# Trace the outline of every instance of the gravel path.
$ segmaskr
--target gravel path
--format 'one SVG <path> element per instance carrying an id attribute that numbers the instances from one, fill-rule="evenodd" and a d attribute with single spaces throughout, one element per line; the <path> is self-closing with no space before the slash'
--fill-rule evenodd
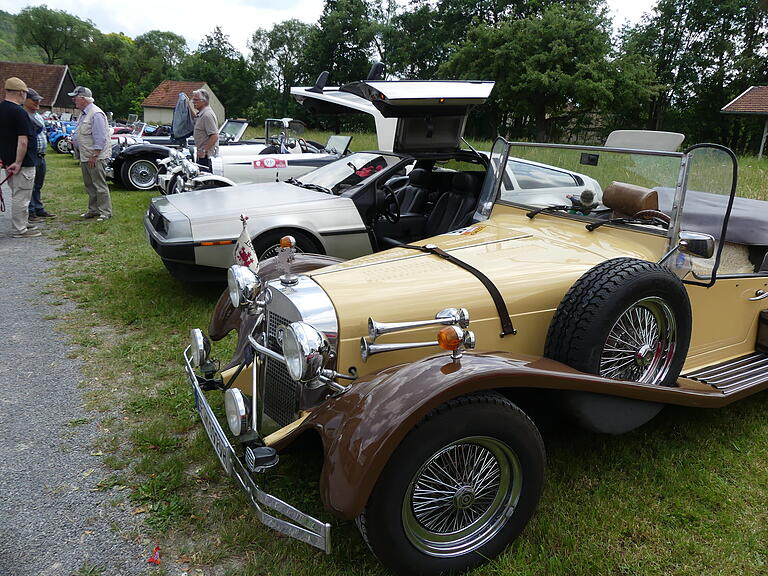
<path id="1" fill-rule="evenodd" d="M 149 574 L 158 569 L 146 560 L 152 553 L 154 543 L 130 540 L 142 518 L 132 515 L 126 492 L 97 491 L 97 484 L 110 474 L 94 451 L 94 442 L 98 437 L 98 415 L 85 410 L 82 387 L 81 361 L 71 358 L 67 338 L 55 329 L 55 321 L 50 318 L 62 315 L 62 306 L 52 305 L 44 292 L 52 257 L 57 254 L 57 246 L 46 237 L 22 239 L 11 238 L 10 199 L 4 187 L 7 211 L 0 214 L 0 317 L 4 329 L 0 342 L 0 576 L 100 576 Z M 181 574 L 183 570 L 162 558 L 162 567 L 170 574 Z"/>

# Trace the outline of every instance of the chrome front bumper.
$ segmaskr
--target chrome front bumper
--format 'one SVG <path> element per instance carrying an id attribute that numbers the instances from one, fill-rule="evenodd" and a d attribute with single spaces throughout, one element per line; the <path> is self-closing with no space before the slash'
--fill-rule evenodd
<path id="1" fill-rule="evenodd" d="M 253 507 L 260 522 L 276 531 L 330 553 L 331 548 L 330 531 L 332 525 L 319 521 L 260 489 L 254 482 L 250 473 L 237 455 L 214 414 L 198 382 L 197 377 L 191 363 L 190 346 L 184 350 L 185 367 L 195 396 L 196 407 L 213 448 L 226 472 L 235 479 L 238 485 L 247 495 L 250 503 Z M 284 516 L 293 522 L 273 516 L 267 512 L 267 508 Z"/>
<path id="2" fill-rule="evenodd" d="M 165 172 L 165 173 L 157 175 L 157 185 L 162 191 L 167 193 L 168 185 L 173 174 L 169 173 L 170 172 Z"/>

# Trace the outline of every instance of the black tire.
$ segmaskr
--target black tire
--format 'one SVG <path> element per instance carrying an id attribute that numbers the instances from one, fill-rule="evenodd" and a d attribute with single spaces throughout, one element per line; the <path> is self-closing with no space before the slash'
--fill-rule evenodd
<path id="1" fill-rule="evenodd" d="M 63 137 L 56 141 L 55 148 L 57 152 L 63 154 L 67 154 L 71 152 L 71 145 L 67 138 Z"/>
<path id="2" fill-rule="evenodd" d="M 668 269 L 655 263 L 630 258 L 617 258 L 602 263 L 584 274 L 569 290 L 554 315 L 549 328 L 544 355 L 582 371 L 619 380 L 625 380 L 663 386 L 673 386 L 684 363 L 691 337 L 691 319 L 690 304 L 682 282 Z M 631 333 L 626 329 L 637 327 L 646 321 L 645 330 Z M 632 334 L 631 342 L 621 340 L 625 334 Z M 619 347 L 620 343 L 626 346 L 622 351 Z"/>
<path id="3" fill-rule="evenodd" d="M 307 234 L 298 231 L 288 230 L 275 230 L 253 239 L 253 246 L 260 262 L 270 257 L 276 256 L 278 252 L 280 239 L 284 236 L 288 235 L 293 236 L 296 242 L 296 252 L 324 254 L 321 246 L 318 241 Z"/>
<path id="4" fill-rule="evenodd" d="M 126 188 L 134 190 L 150 190 L 156 186 L 157 180 L 158 169 L 155 158 L 144 156 L 135 158 L 131 158 L 124 161 L 121 170 L 121 178 L 123 183 Z"/>
<path id="5" fill-rule="evenodd" d="M 432 411 L 406 437 L 387 463 L 357 523 L 365 540 L 381 562 L 396 573 L 429 575 L 464 571 L 501 553 L 524 529 L 537 507 L 544 481 L 545 451 L 541 436 L 533 423 L 519 408 L 502 396 L 494 393 L 479 393 L 454 399 Z M 429 474 L 440 473 L 442 499 L 438 493 L 430 493 Z M 444 495 L 449 485 L 450 495 Z"/>

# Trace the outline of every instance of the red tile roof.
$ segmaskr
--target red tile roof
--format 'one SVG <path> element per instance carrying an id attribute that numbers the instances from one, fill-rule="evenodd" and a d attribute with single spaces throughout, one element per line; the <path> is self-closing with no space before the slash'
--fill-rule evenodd
<path id="1" fill-rule="evenodd" d="M 74 85 L 67 65 L 50 65 L 46 64 L 0 61 L 0 87 L 4 86 L 5 80 L 10 77 L 17 77 L 23 80 L 29 87 L 33 88 L 44 97 L 40 104 L 46 107 L 57 106 L 72 107 L 71 98 L 67 96 L 67 92 L 73 91 Z"/>
<path id="2" fill-rule="evenodd" d="M 721 109 L 721 113 L 742 114 L 768 115 L 768 86 L 752 86 L 728 104 Z"/>
<path id="3" fill-rule="evenodd" d="M 190 99 L 193 91 L 207 86 L 205 82 L 197 81 L 177 81 L 165 80 L 150 93 L 142 103 L 143 107 L 170 108 L 174 108 L 177 102 L 179 93 L 185 92 Z"/>

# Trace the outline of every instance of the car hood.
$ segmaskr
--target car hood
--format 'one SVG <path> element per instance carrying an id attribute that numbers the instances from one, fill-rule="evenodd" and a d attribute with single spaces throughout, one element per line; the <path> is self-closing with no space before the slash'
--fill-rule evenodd
<path id="1" fill-rule="evenodd" d="M 334 211 L 334 220 L 340 228 L 360 225 L 360 219 L 354 204 L 350 199 L 303 188 L 282 182 L 248 184 L 180 193 L 153 200 L 156 207 L 162 214 L 164 202 L 189 219 L 193 240 L 199 241 L 233 239 L 238 236 L 242 228 L 240 215 L 248 216 L 248 228 L 252 237 L 265 230 L 280 225 L 289 225 L 310 229 L 318 214 L 324 211 Z"/>
<path id="2" fill-rule="evenodd" d="M 624 256 L 656 261 L 663 252 L 666 241 L 662 236 L 601 228 L 587 233 L 582 222 L 546 216 L 530 220 L 522 215 L 490 220 L 455 232 L 430 239 L 432 243 L 486 275 L 502 293 L 514 326 L 524 337 L 510 336 L 499 338 L 501 327 L 498 312 L 488 291 L 476 276 L 439 256 L 403 248 L 396 248 L 316 271 L 310 275 L 324 289 L 336 306 L 341 335 L 341 356 L 359 369 L 359 339 L 367 334 L 367 319 L 370 315 L 377 322 L 397 322 L 430 319 L 441 309 L 452 307 L 468 308 L 472 320 L 470 327 L 478 336 L 478 349 L 501 349 L 530 354 L 541 354 L 551 316 L 572 284 L 588 270 L 606 259 Z M 432 327 L 407 334 L 409 341 L 434 340 L 436 329 Z M 368 361 L 364 371 L 377 365 L 377 356 Z"/>

